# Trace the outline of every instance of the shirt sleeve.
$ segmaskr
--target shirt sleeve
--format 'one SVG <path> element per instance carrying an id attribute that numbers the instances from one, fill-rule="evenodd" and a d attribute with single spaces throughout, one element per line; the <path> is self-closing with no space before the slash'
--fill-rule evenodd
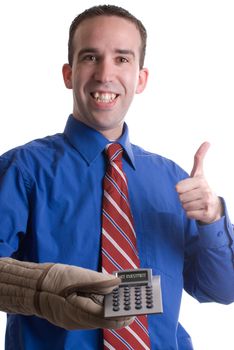
<path id="1" fill-rule="evenodd" d="M 197 235 L 187 244 L 185 257 L 184 280 L 184 284 L 185 290 L 199 301 L 204 302 L 214 301 L 224 304 L 228 304 L 234 301 L 234 241 L 233 226 L 229 219 L 227 210 L 224 200 L 224 216 L 219 220 L 211 224 L 205 225 L 196 224 L 197 230 Z"/>
<path id="2" fill-rule="evenodd" d="M 18 249 L 20 240 L 26 233 L 28 217 L 28 194 L 26 182 L 11 152 L 9 156 L 2 156 L 0 159 L 0 257 L 7 256 L 11 256 Z"/>

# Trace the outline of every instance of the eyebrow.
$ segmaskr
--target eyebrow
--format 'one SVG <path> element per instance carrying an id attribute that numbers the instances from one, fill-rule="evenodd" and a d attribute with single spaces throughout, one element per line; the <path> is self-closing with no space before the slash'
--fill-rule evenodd
<path id="1" fill-rule="evenodd" d="M 82 56 L 84 54 L 91 53 L 96 54 L 100 52 L 97 48 L 91 47 L 87 47 L 82 49 L 81 49 L 78 54 L 78 57 Z M 134 51 L 133 51 L 129 49 L 115 49 L 114 52 L 118 54 L 127 55 L 129 55 L 133 57 L 134 58 L 135 58 L 135 54 Z"/>
<path id="2" fill-rule="evenodd" d="M 120 54 L 125 55 L 132 56 L 135 60 L 135 55 L 134 51 L 127 49 L 116 49 L 115 52 Z"/>
<path id="3" fill-rule="evenodd" d="M 83 54 L 90 53 L 97 53 L 98 51 L 97 49 L 90 47 L 85 48 L 81 49 L 78 53 L 78 57 L 82 56 Z"/>

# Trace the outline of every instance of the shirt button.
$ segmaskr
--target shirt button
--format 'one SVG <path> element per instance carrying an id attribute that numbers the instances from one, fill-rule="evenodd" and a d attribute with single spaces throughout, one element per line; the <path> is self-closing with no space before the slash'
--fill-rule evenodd
<path id="1" fill-rule="evenodd" d="M 221 237 L 223 235 L 223 231 L 219 231 L 217 234 L 217 237 Z"/>

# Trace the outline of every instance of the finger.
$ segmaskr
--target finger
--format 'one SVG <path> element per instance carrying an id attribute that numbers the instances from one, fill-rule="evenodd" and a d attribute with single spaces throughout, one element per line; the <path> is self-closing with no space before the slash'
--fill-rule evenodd
<path id="1" fill-rule="evenodd" d="M 83 327 L 81 328 L 85 328 L 85 323 L 88 323 L 88 328 L 104 328 L 115 329 L 125 327 L 133 322 L 134 318 L 133 316 L 120 317 L 112 318 L 104 318 L 104 311 L 103 307 L 97 304 L 91 299 L 78 296 L 78 297 L 73 294 L 72 296 L 68 297 L 67 301 L 73 305 L 77 308 L 78 312 L 76 316 L 73 317 L 80 317 L 81 323 L 82 321 Z"/>
<path id="2" fill-rule="evenodd" d="M 125 327 L 129 325 L 134 321 L 135 317 L 125 317 L 127 318 L 122 318 L 116 319 L 112 321 L 109 319 L 106 319 L 106 321 L 108 320 L 108 324 L 107 322 L 108 328 L 113 329 L 117 329 Z M 110 325 L 109 323 L 110 321 L 111 323 Z"/>
<path id="3" fill-rule="evenodd" d="M 121 283 L 121 279 L 117 277 L 112 278 L 114 279 L 109 279 L 95 282 L 88 284 L 79 285 L 79 291 L 92 292 L 90 293 L 106 294 L 111 293 L 111 291 Z"/>
<path id="4" fill-rule="evenodd" d="M 190 176 L 193 177 L 203 175 L 203 161 L 206 154 L 210 146 L 210 143 L 208 142 L 203 142 L 195 154 L 194 158 L 194 162 L 192 170 Z"/>
<path id="5" fill-rule="evenodd" d="M 91 283 L 78 283 L 67 287 L 58 294 L 66 298 L 66 297 L 74 293 L 80 293 L 78 294 L 85 293 L 89 293 L 106 294 L 111 293 L 111 291 L 121 283 L 121 279 L 113 276 L 113 279 L 102 280 Z"/>
<path id="6" fill-rule="evenodd" d="M 205 210 L 207 207 L 204 202 L 202 198 L 198 199 L 193 201 L 182 203 L 182 205 L 184 209 L 187 213 L 191 211 L 201 210 Z"/>
<path id="7" fill-rule="evenodd" d="M 186 205 L 188 203 L 192 203 L 197 201 L 198 200 L 202 199 L 203 197 L 202 191 L 196 189 L 188 192 L 186 192 L 179 194 L 179 198 L 182 204 L 182 205 Z"/>
<path id="8" fill-rule="evenodd" d="M 186 212 L 188 217 L 188 218 L 193 219 L 197 221 L 203 221 L 205 214 L 204 216 L 205 210 L 203 209 L 197 209 L 199 210 L 194 210 L 188 211 Z"/>
<path id="9" fill-rule="evenodd" d="M 198 178 L 194 177 L 195 178 L 187 178 L 183 180 L 176 184 L 176 189 L 179 194 L 181 194 L 189 192 L 194 190 L 202 186 L 203 188 L 204 186 L 204 181 L 206 181 L 202 178 Z"/>

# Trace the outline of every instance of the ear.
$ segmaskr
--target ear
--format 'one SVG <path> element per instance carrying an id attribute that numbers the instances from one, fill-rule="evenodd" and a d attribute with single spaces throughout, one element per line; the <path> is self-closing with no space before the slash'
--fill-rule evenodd
<path id="1" fill-rule="evenodd" d="M 68 89 L 72 89 L 72 70 L 71 66 L 67 63 L 68 64 L 64 64 L 62 68 L 62 72 L 65 85 Z"/>
<path id="2" fill-rule="evenodd" d="M 144 91 L 145 88 L 147 83 L 149 73 L 147 68 L 143 68 L 139 71 L 139 75 L 138 84 L 136 89 L 136 93 L 138 94 Z"/>

